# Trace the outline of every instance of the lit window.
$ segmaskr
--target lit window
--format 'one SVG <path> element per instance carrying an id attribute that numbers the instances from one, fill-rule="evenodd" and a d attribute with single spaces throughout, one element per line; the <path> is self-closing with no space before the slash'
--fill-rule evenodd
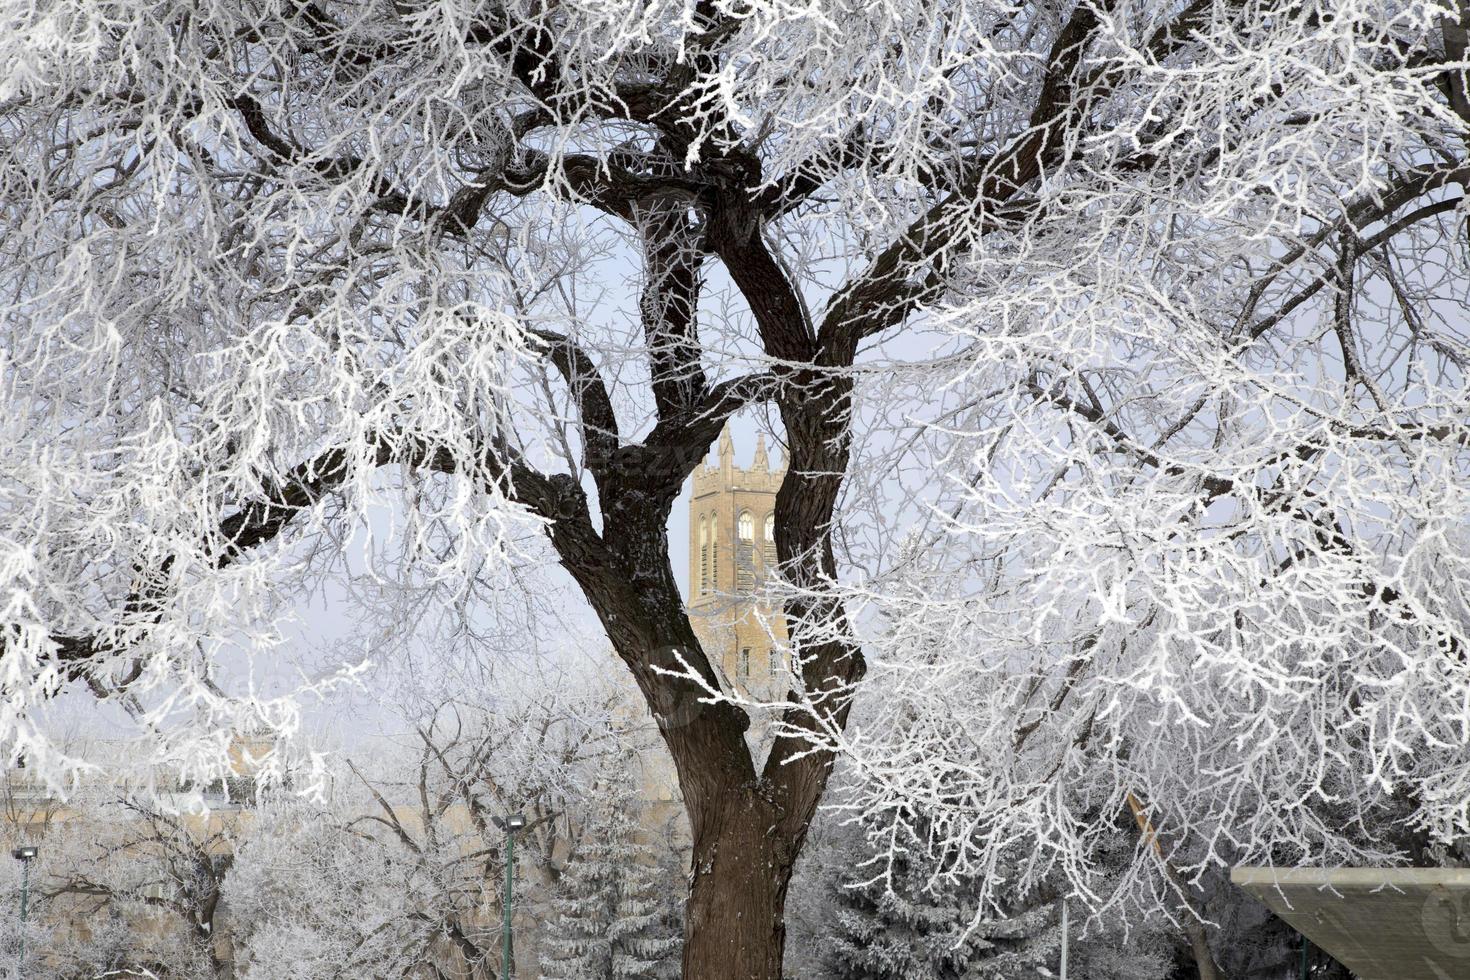
<path id="1" fill-rule="evenodd" d="M 753 516 L 747 511 L 741 513 L 738 524 L 738 531 L 740 539 L 744 541 L 752 541 L 754 537 L 754 523 Z"/>

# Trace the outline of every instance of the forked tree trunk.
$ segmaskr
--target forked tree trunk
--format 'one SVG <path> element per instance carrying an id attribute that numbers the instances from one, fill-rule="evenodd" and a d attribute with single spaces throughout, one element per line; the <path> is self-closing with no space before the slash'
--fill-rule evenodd
<path id="1" fill-rule="evenodd" d="M 650 349 L 655 350 L 654 391 L 660 422 L 643 447 L 621 446 L 615 413 L 593 365 L 571 345 L 553 346 L 552 359 L 573 390 L 583 416 L 584 462 L 597 483 L 602 529 L 592 523 L 587 495 L 573 477 L 520 475 L 517 487 L 545 518 L 560 561 L 576 580 L 643 694 L 673 759 L 693 836 L 693 863 L 686 911 L 684 980 L 781 980 L 785 900 L 793 867 L 831 771 L 832 756 L 796 733 L 778 738 L 760 772 L 744 738 L 750 719 L 733 704 L 702 704 L 707 692 L 723 685 L 694 633 L 668 557 L 667 521 L 684 480 L 702 462 L 724 422 L 746 396 L 709 387 L 700 363 L 695 325 L 701 255 L 681 206 L 671 209 L 653 202 L 641 212 L 648 276 L 641 306 Z M 782 375 L 779 404 L 787 439 L 788 472 L 775 501 L 775 536 L 781 575 L 802 593 L 786 601 L 787 628 L 805 687 L 824 701 L 825 723 L 841 729 L 848 712 L 845 690 L 863 676 L 862 652 L 850 644 L 842 604 L 823 598 L 837 574 L 829 532 L 848 457 L 851 379 L 826 369 L 850 367 L 855 356 L 856 334 L 820 349 L 793 287 L 767 251 L 743 193 L 710 220 L 710 238 L 755 312 L 767 350 L 791 364 L 814 364 L 810 369 L 784 369 L 758 382 L 763 387 Z M 783 720 L 794 729 L 814 723 L 794 705 Z M 700 682 L 675 676 L 692 668 Z"/>
<path id="2" fill-rule="evenodd" d="M 768 764 L 766 773 L 757 772 L 744 735 L 749 723 L 745 712 L 730 704 L 705 704 L 702 687 L 659 671 L 679 672 L 681 659 L 704 675 L 710 687 L 719 683 L 691 627 L 667 558 L 664 511 L 656 503 L 650 513 L 630 507 L 621 513 L 619 547 L 614 551 L 570 519 L 553 526 L 551 534 L 565 565 L 578 580 L 617 650 L 643 691 L 674 763 L 693 838 L 692 868 L 686 906 L 683 978 L 694 980 L 780 980 L 784 939 L 784 905 L 791 873 L 830 770 L 830 757 L 817 751 L 792 760 L 794 746 L 778 739 L 771 758 L 791 760 L 786 765 Z"/>

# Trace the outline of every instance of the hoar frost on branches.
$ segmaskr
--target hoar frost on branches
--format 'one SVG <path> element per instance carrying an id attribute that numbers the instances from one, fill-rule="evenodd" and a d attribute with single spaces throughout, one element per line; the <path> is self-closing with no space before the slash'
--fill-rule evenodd
<path id="1" fill-rule="evenodd" d="M 859 454 L 863 471 L 913 473 L 910 520 L 893 520 L 891 490 L 852 503 L 880 540 L 853 547 L 849 608 L 864 608 L 876 624 L 865 645 L 883 707 L 864 731 L 828 729 L 831 744 L 859 760 L 872 781 L 857 806 L 889 811 L 902 800 L 945 826 L 955 870 L 985 868 L 993 853 L 972 840 L 1043 839 L 1085 891 L 1105 814 L 1133 807 L 1186 873 L 1227 861 L 1356 863 L 1394 859 L 1390 844 L 1354 835 L 1409 799 L 1413 829 L 1442 841 L 1470 832 L 1470 665 L 1466 661 L 1470 474 L 1467 356 L 1463 79 L 1405 58 L 1419 29 L 1453 38 L 1452 12 L 1374 4 L 1317 8 L 1320 24 L 1286 31 L 1257 11 L 1253 32 L 1212 17 L 1195 29 L 1222 61 L 1160 59 L 1139 72 L 1134 121 L 1080 141 L 1021 228 L 997 230 L 1005 245 L 958 258 L 928 321 L 947 344 L 911 377 L 944 392 L 907 443 Z M 865 409 L 885 419 L 903 402 L 874 387 Z"/>
<path id="2" fill-rule="evenodd" d="M 542 976 L 551 980 L 605 977 L 615 980 L 661 980 L 678 975 L 677 904 L 671 900 L 682 877 L 677 853 L 636 798 L 640 772 L 634 760 L 625 757 L 610 759 L 590 804 L 582 840 L 564 863 L 543 919 L 544 937 L 539 959 Z"/>
<path id="3" fill-rule="evenodd" d="M 365 572 L 437 590 L 449 605 L 551 553 L 587 599 L 652 710 L 676 765 L 695 840 L 685 975 L 777 978 L 785 885 L 838 751 L 849 753 L 868 786 L 849 802 L 880 822 L 922 811 L 959 876 L 992 863 L 1002 842 L 1029 835 L 1080 895 L 1094 897 L 1093 831 L 1127 807 L 1145 833 L 1138 864 L 1178 892 L 1191 874 L 1234 858 L 1344 861 L 1381 856 L 1340 827 L 1405 798 L 1411 826 L 1441 838 L 1464 832 L 1467 791 L 1465 305 L 1466 59 L 1463 7 L 1412 0 L 1322 0 L 1284 8 L 1245 0 L 780 4 L 764 2 L 12 3 L 0 25 L 0 317 L 0 573 L 4 573 L 0 739 L 38 759 L 51 745 L 38 712 L 58 688 L 82 686 L 130 713 L 158 752 L 219 767 L 221 726 L 293 726 L 291 702 L 241 696 L 214 668 L 240 647 L 269 654 L 289 599 L 344 570 L 345 541 L 385 510 L 395 557 Z M 719 680 L 690 628 L 668 558 L 667 519 L 683 482 L 733 413 L 768 408 L 790 466 L 775 509 L 778 580 L 799 676 L 767 759 L 749 752 L 746 709 L 723 699 L 689 710 Z M 871 724 L 845 727 L 867 663 L 883 701 Z"/>

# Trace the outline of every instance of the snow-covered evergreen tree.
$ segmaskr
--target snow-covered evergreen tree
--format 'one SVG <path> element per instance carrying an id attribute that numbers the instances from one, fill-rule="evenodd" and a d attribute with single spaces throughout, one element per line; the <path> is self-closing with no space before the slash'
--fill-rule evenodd
<path id="1" fill-rule="evenodd" d="M 613 945 L 612 977 L 617 978 L 649 978 L 653 980 L 675 980 L 680 974 L 679 961 L 681 942 L 679 907 L 684 888 L 674 852 L 669 847 L 645 842 L 639 835 L 648 832 L 631 825 L 630 846 L 625 848 L 611 930 Z M 624 823 L 633 823 L 629 813 Z"/>
<path id="2" fill-rule="evenodd" d="M 955 877 L 939 875 L 921 840 L 900 841 L 887 853 L 878 852 L 859 825 L 834 828 L 821 843 L 813 868 L 820 880 L 817 888 L 799 888 L 797 901 L 825 903 L 810 919 L 827 923 L 830 930 L 818 967 L 823 980 L 1024 980 L 1056 976 L 1061 946 L 1061 904 L 1055 895 L 1017 894 L 979 922 L 974 921 L 979 882 L 970 887 Z M 1172 958 L 1166 920 L 1137 923 L 1125 930 L 1121 923 L 1106 917 L 1092 918 L 1079 906 L 1073 912 L 1070 945 L 1073 975 L 1093 980 L 1159 980 L 1169 974 Z M 1003 868 L 997 874 L 1015 878 Z"/>
<path id="3" fill-rule="evenodd" d="M 907 849 L 895 849 L 887 875 L 859 884 L 850 883 L 855 876 L 883 870 L 869 862 L 877 856 L 857 829 L 837 837 L 853 850 L 848 860 L 831 862 L 832 936 L 823 961 L 828 975 L 836 980 L 1003 980 L 1041 975 L 1056 961 L 1060 943 L 1052 904 L 1018 904 L 1012 913 L 971 927 L 975 907 L 973 897 L 950 881 L 934 881 L 923 855 Z"/>
<path id="4" fill-rule="evenodd" d="M 611 976 L 612 963 L 611 942 L 608 925 L 612 917 L 612 863 L 602 858 L 608 849 L 602 842 L 593 840 L 585 851 L 569 864 L 552 901 L 547 936 L 543 943 L 542 975 L 550 980 L 580 980 L 586 978 Z"/>
<path id="5" fill-rule="evenodd" d="M 670 980 L 679 976 L 680 933 L 677 911 L 682 894 L 673 850 L 659 842 L 650 841 L 648 828 L 640 821 L 634 774 L 626 756 L 609 772 L 584 843 L 569 860 L 552 899 L 542 954 L 542 976 L 548 980 Z"/>

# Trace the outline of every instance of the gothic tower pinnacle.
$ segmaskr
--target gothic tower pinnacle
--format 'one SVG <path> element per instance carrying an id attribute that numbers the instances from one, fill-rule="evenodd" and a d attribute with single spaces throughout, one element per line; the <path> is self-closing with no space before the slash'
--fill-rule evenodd
<path id="1" fill-rule="evenodd" d="M 765 690 L 787 682 L 784 617 L 763 595 L 763 584 L 775 569 L 774 516 L 776 494 L 785 475 L 785 463 L 772 470 L 764 434 L 758 435 L 752 463 L 749 469 L 736 465 L 733 437 L 728 422 L 721 432 L 716 445 L 717 466 L 697 465 L 692 478 L 689 518 L 689 573 L 687 606 L 692 624 L 710 660 L 738 690 L 769 692 Z"/>

